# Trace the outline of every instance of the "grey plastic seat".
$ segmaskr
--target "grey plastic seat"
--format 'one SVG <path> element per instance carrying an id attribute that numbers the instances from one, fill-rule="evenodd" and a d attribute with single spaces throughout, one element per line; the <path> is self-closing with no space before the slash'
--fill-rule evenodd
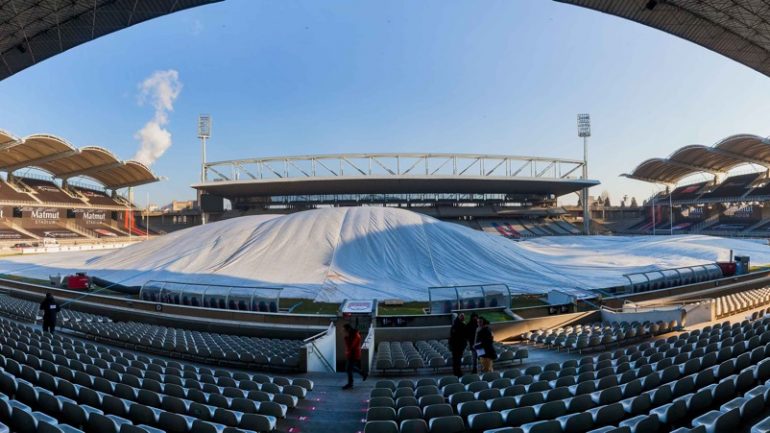
<path id="1" fill-rule="evenodd" d="M 364 433 L 399 433 L 399 428 L 395 421 L 370 421 L 365 423 L 364 429 Z"/>
<path id="2" fill-rule="evenodd" d="M 762 395 L 755 395 L 751 396 L 738 397 L 724 404 L 720 407 L 720 411 L 726 412 L 738 408 L 741 419 L 744 420 L 750 419 L 758 415 L 763 411 L 765 403 L 764 396 Z"/>
<path id="3" fill-rule="evenodd" d="M 396 421 L 396 412 L 394 408 L 390 407 L 370 407 L 367 412 L 366 421 Z"/>
<path id="4" fill-rule="evenodd" d="M 619 425 L 621 427 L 628 426 L 632 432 L 637 432 L 641 433 L 648 432 L 657 432 L 660 427 L 659 419 L 654 413 L 649 415 L 640 415 L 621 421 Z"/>
<path id="5" fill-rule="evenodd" d="M 421 419 L 409 419 L 401 422 L 399 429 L 400 433 L 429 433 L 428 425 L 425 420 Z"/>
<path id="6" fill-rule="evenodd" d="M 567 408 L 563 400 L 558 400 L 541 404 L 534 406 L 535 411 L 537 416 L 539 420 L 545 420 L 554 419 L 567 413 Z"/>
<path id="7" fill-rule="evenodd" d="M 561 433 L 561 425 L 559 421 L 553 420 L 543 420 L 522 425 L 521 428 L 524 433 Z"/>
<path id="8" fill-rule="evenodd" d="M 473 400 L 475 401 L 471 401 L 460 403 L 457 407 L 457 414 L 463 418 L 467 418 L 470 414 L 485 412 L 487 411 L 486 403 L 483 401 Z"/>
<path id="9" fill-rule="evenodd" d="M 625 412 L 622 405 L 619 403 L 608 404 L 610 405 L 601 406 L 587 411 L 592 414 L 593 419 L 595 426 L 603 426 L 617 423 L 625 418 Z"/>
<path id="10" fill-rule="evenodd" d="M 268 432 L 276 429 L 277 419 L 272 416 L 260 414 L 242 414 L 238 426 L 238 427 L 250 431 Z"/>
<path id="11" fill-rule="evenodd" d="M 485 412 L 483 413 L 471 414 L 468 418 L 468 424 L 470 428 L 475 431 L 484 431 L 502 427 L 504 423 L 504 420 L 500 412 Z"/>
<path id="12" fill-rule="evenodd" d="M 738 408 L 734 408 L 727 412 L 715 411 L 717 410 L 711 411 L 692 420 L 693 427 L 704 426 L 707 433 L 719 433 L 728 432 L 736 428 L 740 425 L 740 416 Z"/>
<path id="13" fill-rule="evenodd" d="M 386 407 L 395 408 L 396 404 L 393 398 L 387 397 L 375 397 L 370 399 L 369 403 L 369 407 Z"/>
<path id="14" fill-rule="evenodd" d="M 561 416 L 555 419 L 561 424 L 562 433 L 578 433 L 587 431 L 593 427 L 593 419 L 590 413 L 583 412 L 579 412 Z"/>
<path id="15" fill-rule="evenodd" d="M 650 412 L 650 414 L 655 414 L 658 418 L 660 423 L 667 425 L 673 424 L 683 419 L 687 416 L 687 407 L 685 401 L 679 400 L 653 408 Z"/>
<path id="16" fill-rule="evenodd" d="M 429 421 L 429 433 L 461 433 L 465 432 L 465 425 L 462 418 L 459 416 L 455 415 L 451 416 L 434 418 Z"/>
<path id="17" fill-rule="evenodd" d="M 454 414 L 453 408 L 448 404 L 443 403 L 439 404 L 429 405 L 423 408 L 423 418 L 427 420 L 438 417 L 450 416 Z"/>
<path id="18" fill-rule="evenodd" d="M 534 407 L 528 406 L 501 411 L 501 415 L 503 416 L 506 425 L 516 427 L 524 424 L 533 422 L 537 420 L 537 416 Z"/>

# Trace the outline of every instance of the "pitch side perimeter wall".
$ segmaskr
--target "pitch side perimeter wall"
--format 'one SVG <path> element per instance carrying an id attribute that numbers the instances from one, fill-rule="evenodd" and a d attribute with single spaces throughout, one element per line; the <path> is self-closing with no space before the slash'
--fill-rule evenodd
<path id="1" fill-rule="evenodd" d="M 0 288 L 14 296 L 36 302 L 42 301 L 45 293 L 51 292 L 64 307 L 93 314 L 104 314 L 108 308 L 111 317 L 117 320 L 134 321 L 164 326 L 174 326 L 203 331 L 273 338 L 307 338 L 325 331 L 331 322 L 337 319 L 335 315 L 267 313 L 209 309 L 195 307 L 155 303 L 98 294 L 85 294 L 80 292 L 4 279 L 0 279 Z"/>
<path id="2" fill-rule="evenodd" d="M 528 319 L 493 323 L 490 325 L 496 341 L 502 341 L 512 339 L 519 339 L 521 334 L 536 329 L 546 329 L 565 326 L 573 324 L 579 324 L 589 323 L 601 320 L 601 314 L 597 311 L 564 314 Z M 401 328 L 397 327 L 375 328 L 375 346 L 383 341 L 407 341 L 441 339 L 449 338 L 450 324 L 440 326 L 430 326 Z"/>

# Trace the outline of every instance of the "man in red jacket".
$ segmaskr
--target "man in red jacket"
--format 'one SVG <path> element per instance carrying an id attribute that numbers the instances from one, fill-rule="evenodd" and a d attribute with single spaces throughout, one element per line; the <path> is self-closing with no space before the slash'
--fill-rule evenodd
<path id="1" fill-rule="evenodd" d="M 362 371 L 360 360 L 361 358 L 361 352 L 362 338 L 358 330 L 354 328 L 349 324 L 344 324 L 345 335 L 344 339 L 345 343 L 346 369 L 348 379 L 348 383 L 342 388 L 346 390 L 353 388 L 353 372 L 356 371 L 362 376 L 362 380 L 366 381 L 367 374 Z"/>

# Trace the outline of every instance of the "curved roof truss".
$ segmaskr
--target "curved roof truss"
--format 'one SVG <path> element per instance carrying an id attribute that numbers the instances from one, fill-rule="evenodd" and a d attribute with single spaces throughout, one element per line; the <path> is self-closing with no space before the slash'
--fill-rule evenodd
<path id="1" fill-rule="evenodd" d="M 667 158 L 652 158 L 641 163 L 630 173 L 622 176 L 654 183 L 674 184 L 683 178 L 697 173 L 724 174 L 735 167 L 746 164 L 754 164 L 763 166 L 770 169 L 770 141 L 763 137 L 747 134 L 741 134 L 728 137 L 712 146 L 692 145 L 683 147 L 677 150 Z"/>
<path id="2" fill-rule="evenodd" d="M 610 0 L 556 0 L 617 16 L 646 25 L 690 41 L 745 65 L 765 75 L 770 76 L 770 5 L 767 1 L 747 0 Z"/>
<path id="3" fill-rule="evenodd" d="M 55 177 L 65 180 L 76 176 L 86 176 L 95 180 L 109 189 L 117 189 L 155 182 L 159 179 L 144 165 L 135 161 L 121 161 L 110 151 L 101 147 L 89 146 L 78 148 L 61 138 L 53 135 L 43 134 L 35 134 L 20 139 L 0 129 L 0 171 L 11 173 L 19 169 L 33 167 L 49 173 Z"/>
<path id="4" fill-rule="evenodd" d="M 0 2 L 0 81 L 20 71 L 55 55 L 97 38 L 148 20 L 189 8 L 216 2 L 223 0 L 19 0 Z"/>

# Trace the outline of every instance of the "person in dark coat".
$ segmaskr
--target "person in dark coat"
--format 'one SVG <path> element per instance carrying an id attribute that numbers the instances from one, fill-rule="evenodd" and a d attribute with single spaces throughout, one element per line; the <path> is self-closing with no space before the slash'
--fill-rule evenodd
<path id="1" fill-rule="evenodd" d="M 494 345 L 494 337 L 489 326 L 489 321 L 482 317 L 478 318 L 479 327 L 476 339 L 477 342 L 475 348 L 481 364 L 481 369 L 484 373 L 493 371 L 493 363 L 497 358 L 497 356 Z"/>
<path id="2" fill-rule="evenodd" d="M 362 369 L 360 359 L 361 361 L 361 356 L 362 338 L 358 330 L 346 323 L 344 326 L 345 334 L 344 338 L 345 342 L 346 370 L 348 379 L 348 383 L 342 388 L 346 390 L 353 388 L 353 375 L 354 371 L 359 373 L 364 381 L 367 379 L 367 374 Z"/>
<path id="3" fill-rule="evenodd" d="M 477 366 L 478 362 L 476 350 L 475 352 L 474 347 L 476 343 L 478 324 L 478 314 L 474 312 L 470 315 L 470 319 L 466 327 L 466 337 L 468 345 L 471 349 L 472 355 L 472 373 L 475 374 L 477 373 Z"/>
<path id="4" fill-rule="evenodd" d="M 462 369 L 461 367 L 463 354 L 467 344 L 466 324 L 464 322 L 465 317 L 463 313 L 459 313 L 454 320 L 450 329 L 449 346 L 452 356 L 452 360 L 453 374 L 458 377 L 462 376 Z"/>
<path id="5" fill-rule="evenodd" d="M 56 323 L 56 315 L 60 310 L 60 306 L 56 302 L 51 293 L 47 293 L 45 299 L 41 303 L 39 309 L 43 311 L 43 329 L 45 332 L 49 332 L 53 334 L 55 329 Z"/>

